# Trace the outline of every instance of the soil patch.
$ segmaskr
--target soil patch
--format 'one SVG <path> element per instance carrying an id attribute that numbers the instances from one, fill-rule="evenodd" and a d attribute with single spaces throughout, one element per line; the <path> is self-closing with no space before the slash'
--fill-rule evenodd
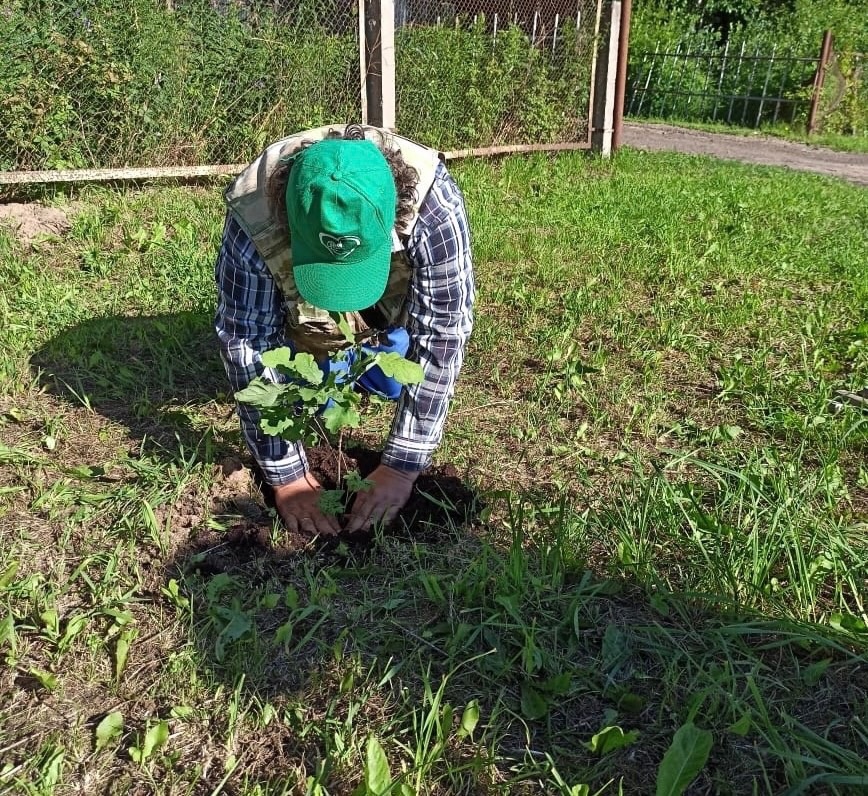
<path id="1" fill-rule="evenodd" d="M 23 245 L 28 246 L 40 237 L 49 236 L 59 236 L 63 234 L 70 228 L 71 224 L 65 213 L 59 209 L 47 207 L 33 203 L 9 203 L 0 205 L 0 226 L 8 228 Z"/>
<path id="2" fill-rule="evenodd" d="M 662 124 L 631 124 L 624 124 L 623 144 L 636 149 L 655 151 L 673 151 L 688 154 L 708 155 L 723 159 L 730 159 L 752 164 L 778 166 L 836 177 L 860 185 L 868 185 L 868 154 L 842 152 L 758 134 L 750 136 L 708 132 Z"/>
<path id="3" fill-rule="evenodd" d="M 209 495 L 185 494 L 168 510 L 175 540 L 172 545 L 174 557 L 206 573 L 230 572 L 263 555 L 283 560 L 312 549 L 327 552 L 340 544 L 365 545 L 372 541 L 372 533 L 343 534 L 337 539 L 315 540 L 275 527 L 273 492 L 264 481 L 253 463 L 230 457 L 220 466 Z M 471 532 L 478 528 L 482 506 L 478 496 L 452 464 L 431 466 L 419 476 L 410 499 L 395 521 L 384 532 L 390 536 L 428 542 L 454 536 L 456 531 Z M 353 448 L 342 454 L 339 471 L 337 450 L 318 445 L 306 451 L 311 472 L 326 490 L 338 488 L 338 474 L 356 469 L 364 478 L 379 464 L 380 453 L 366 448 Z M 227 527 L 224 532 L 204 528 L 200 521 L 207 512 Z"/>

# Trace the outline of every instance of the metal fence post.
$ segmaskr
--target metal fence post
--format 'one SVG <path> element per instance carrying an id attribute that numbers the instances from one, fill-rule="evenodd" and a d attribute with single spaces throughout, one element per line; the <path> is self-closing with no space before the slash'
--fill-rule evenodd
<path id="1" fill-rule="evenodd" d="M 618 43 L 617 69 L 615 81 L 615 99 L 612 144 L 613 151 L 617 151 L 621 145 L 623 130 L 623 124 L 628 65 L 629 37 L 631 20 L 632 0 L 622 0 L 619 38 Z"/>
<path id="2" fill-rule="evenodd" d="M 362 99 L 362 111 L 363 123 L 379 127 L 395 129 L 395 56 L 394 33 L 394 0 L 360 0 L 360 15 L 362 19 L 360 26 L 363 86 Z"/>
<path id="3" fill-rule="evenodd" d="M 832 39 L 831 31 L 828 30 L 824 32 L 821 48 L 821 52 L 816 72 L 814 77 L 813 88 L 806 130 L 808 135 L 812 134 L 816 131 L 818 106 L 823 87 L 825 76 L 831 53 Z"/>
<path id="4" fill-rule="evenodd" d="M 612 149 L 612 140 L 615 100 L 615 86 L 622 4 L 621 0 L 613 0 L 607 8 L 608 34 L 603 41 L 598 42 L 595 55 L 597 63 L 594 83 L 593 104 L 591 112 L 591 149 L 606 157 L 610 156 Z"/>

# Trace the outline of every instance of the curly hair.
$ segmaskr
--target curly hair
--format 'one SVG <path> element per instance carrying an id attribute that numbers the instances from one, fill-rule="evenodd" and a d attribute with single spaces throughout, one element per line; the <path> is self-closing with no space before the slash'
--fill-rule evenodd
<path id="1" fill-rule="evenodd" d="M 396 226 L 401 228 L 412 218 L 417 197 L 416 189 L 419 178 L 417 170 L 405 162 L 399 150 L 390 148 L 385 137 L 380 131 L 376 131 L 374 142 L 382 152 L 390 168 L 395 182 L 397 198 L 396 205 Z M 295 154 L 317 142 L 308 140 L 302 142 L 298 148 L 284 156 L 269 178 L 266 190 L 273 219 L 288 231 L 288 223 L 286 211 L 286 189 Z M 327 134 L 326 139 L 365 140 L 367 131 L 362 125 L 352 124 L 346 126 L 344 131 L 332 130 Z"/>

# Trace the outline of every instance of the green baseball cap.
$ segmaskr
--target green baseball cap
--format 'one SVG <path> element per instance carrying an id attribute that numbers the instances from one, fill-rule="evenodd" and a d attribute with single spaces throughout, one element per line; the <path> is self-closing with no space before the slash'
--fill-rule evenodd
<path id="1" fill-rule="evenodd" d="M 384 156 L 374 143 L 364 140 L 327 139 L 310 145 L 295 156 L 286 191 L 286 203 L 290 232 L 294 279 L 299 293 L 304 300 L 321 309 L 344 312 L 364 309 L 375 304 L 384 294 L 390 270 L 392 235 L 396 212 L 396 189 L 392 173 Z"/>

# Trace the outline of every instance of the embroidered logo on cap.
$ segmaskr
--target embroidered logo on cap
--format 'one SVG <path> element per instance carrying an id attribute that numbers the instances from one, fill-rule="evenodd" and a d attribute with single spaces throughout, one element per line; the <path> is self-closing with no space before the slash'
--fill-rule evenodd
<path id="1" fill-rule="evenodd" d="M 319 232 L 319 238 L 320 242 L 336 259 L 344 259 L 352 254 L 361 244 L 360 238 L 353 236 L 345 236 L 337 237 L 324 232 Z"/>

